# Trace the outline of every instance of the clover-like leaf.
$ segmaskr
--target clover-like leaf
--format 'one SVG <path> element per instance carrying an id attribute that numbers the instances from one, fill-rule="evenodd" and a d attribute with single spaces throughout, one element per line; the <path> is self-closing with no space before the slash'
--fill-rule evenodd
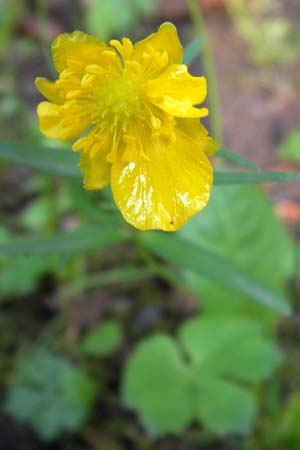
<path id="1" fill-rule="evenodd" d="M 192 319 L 181 327 L 179 334 L 179 342 L 165 335 L 159 335 L 145 339 L 139 344 L 127 363 L 123 378 L 122 394 L 125 405 L 138 411 L 142 421 L 149 431 L 155 434 L 179 433 L 195 419 L 208 429 L 218 434 L 234 433 L 243 434 L 248 433 L 252 428 L 257 408 L 255 396 L 247 383 L 257 382 L 271 375 L 279 361 L 279 353 L 270 340 L 264 337 L 262 330 L 257 322 L 242 317 L 226 318 L 226 317 Z"/>
<path id="2" fill-rule="evenodd" d="M 211 317 L 195 319 L 186 322 L 181 328 L 179 336 L 181 341 L 188 353 L 195 367 L 199 367 L 199 373 L 206 371 L 235 379 L 252 382 L 261 380 L 267 378 L 279 364 L 280 359 L 280 355 L 273 343 L 269 338 L 264 337 L 262 330 L 258 322 L 242 317 Z"/>
<path id="3" fill-rule="evenodd" d="M 239 386 L 231 382 L 217 378 L 199 378 L 197 385 L 198 389 L 197 396 L 195 396 L 195 405 L 196 416 L 207 429 L 221 435 L 231 433 L 245 434 L 251 431 L 257 408 L 255 396 L 246 389 Z"/>
<path id="4" fill-rule="evenodd" d="M 135 351 L 129 359 L 127 363 L 123 377 L 122 394 L 123 400 L 126 406 L 134 408 L 139 412 L 141 420 L 151 433 L 157 435 L 167 433 L 179 433 L 187 426 L 192 417 L 190 393 L 190 382 L 188 370 L 183 361 L 174 341 L 170 337 L 160 334 L 144 340 L 136 347 Z"/>

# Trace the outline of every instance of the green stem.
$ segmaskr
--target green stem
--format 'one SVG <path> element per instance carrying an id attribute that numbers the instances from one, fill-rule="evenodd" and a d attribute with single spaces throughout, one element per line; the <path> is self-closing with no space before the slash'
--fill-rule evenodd
<path id="1" fill-rule="evenodd" d="M 126 266 L 117 268 L 97 274 L 86 275 L 80 278 L 75 282 L 62 288 L 61 291 L 61 296 L 65 298 L 73 298 L 77 294 L 83 290 L 104 287 L 110 285 L 128 284 L 147 281 L 153 277 L 153 271 L 147 268 L 140 268 L 132 266 Z"/>
<path id="2" fill-rule="evenodd" d="M 48 14 L 47 7 L 44 0 L 35 0 L 36 11 L 38 19 L 39 33 L 39 38 L 41 49 L 49 70 L 51 74 L 55 79 L 57 76 L 54 69 L 49 50 L 50 45 L 49 44 L 50 38 L 49 34 L 48 19 Z"/>
<path id="3" fill-rule="evenodd" d="M 209 41 L 207 30 L 203 16 L 197 0 L 188 0 L 188 5 L 193 24 L 198 33 L 204 37 L 205 39 L 202 52 L 204 69 L 208 84 L 208 105 L 210 113 L 210 121 L 212 136 L 221 144 L 223 140 L 222 125 L 220 104 L 216 72 Z"/>

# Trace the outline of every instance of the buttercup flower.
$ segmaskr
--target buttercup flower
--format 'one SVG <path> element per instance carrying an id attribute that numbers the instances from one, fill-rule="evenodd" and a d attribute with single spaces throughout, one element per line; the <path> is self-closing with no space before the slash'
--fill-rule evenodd
<path id="1" fill-rule="evenodd" d="M 209 114 L 207 109 L 195 107 L 206 98 L 206 81 L 204 77 L 194 77 L 189 74 L 186 65 L 182 64 L 182 49 L 175 27 L 170 23 L 164 23 L 157 32 L 134 45 L 129 39 L 123 37 L 122 42 L 113 39 L 108 47 L 103 41 L 79 31 L 58 36 L 52 46 L 54 63 L 59 76 L 57 81 L 51 82 L 43 78 L 37 78 L 36 87 L 49 101 L 39 103 L 37 110 L 41 132 L 49 137 L 68 142 L 77 138 L 72 147 L 74 151 L 80 151 L 80 168 L 84 175 L 84 189 L 101 189 L 110 182 L 115 201 L 127 222 L 142 230 L 153 229 L 173 231 L 179 228 L 192 216 L 207 204 L 213 180 L 212 167 L 206 156 L 215 152 L 218 146 L 209 136 L 199 119 Z"/>

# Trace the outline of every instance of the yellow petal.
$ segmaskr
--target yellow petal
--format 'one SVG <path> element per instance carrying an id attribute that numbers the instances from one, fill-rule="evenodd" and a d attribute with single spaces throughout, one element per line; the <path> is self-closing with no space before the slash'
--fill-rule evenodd
<path id="1" fill-rule="evenodd" d="M 63 106 L 58 105 L 48 102 L 41 102 L 37 108 L 37 112 L 39 119 L 39 126 L 42 133 L 47 137 L 59 139 L 63 141 L 69 141 L 73 139 L 85 130 L 89 125 L 89 120 L 78 117 L 78 118 L 71 116 L 68 119 L 69 124 L 66 124 L 66 116 L 64 111 Z"/>
<path id="2" fill-rule="evenodd" d="M 168 53 L 168 60 L 169 64 L 180 63 L 182 59 L 183 51 L 181 44 L 179 40 L 176 28 L 172 23 L 166 22 L 159 27 L 157 32 L 152 34 L 134 45 L 134 49 L 133 53 L 132 58 L 137 59 L 141 59 L 144 52 L 147 52 L 147 46 L 151 45 L 154 49 L 162 52 L 165 51 Z"/>
<path id="3" fill-rule="evenodd" d="M 206 81 L 204 77 L 194 77 L 188 73 L 187 66 L 183 65 L 171 65 L 159 76 L 155 79 L 147 82 L 145 88 L 145 93 L 150 101 L 168 113 L 176 117 L 202 117 L 208 114 L 207 108 L 195 108 L 194 106 L 204 101 L 207 91 Z"/>
<path id="4" fill-rule="evenodd" d="M 106 160 L 106 154 L 103 152 L 98 152 L 95 156 L 91 157 L 88 153 L 81 153 L 80 158 L 80 163 L 79 163 L 81 171 L 84 173 L 84 178 L 83 182 L 85 190 L 94 190 L 101 189 L 110 182 L 111 165 Z"/>
<path id="5" fill-rule="evenodd" d="M 142 157 L 142 151 L 137 152 L 135 160 L 125 161 L 120 156 L 112 166 L 111 179 L 112 189 L 115 201 L 126 220 L 135 227 L 142 230 L 157 229 L 168 231 L 174 231 L 181 227 L 189 218 L 206 206 L 208 201 L 213 179 L 212 168 L 201 147 L 193 140 L 177 129 L 175 142 L 166 141 L 159 137 L 143 139 L 143 152 L 147 157 Z"/>
<path id="6" fill-rule="evenodd" d="M 50 101 L 59 104 L 63 103 L 63 99 L 61 98 L 59 94 L 57 85 L 55 82 L 51 82 L 44 78 L 39 77 L 35 79 L 35 84 L 39 92 Z"/>
<path id="7" fill-rule="evenodd" d="M 177 120 L 177 124 L 178 128 L 184 132 L 184 133 L 192 138 L 197 141 L 203 151 L 209 156 L 213 155 L 217 151 L 220 149 L 220 145 L 209 136 L 208 137 L 208 132 L 206 128 L 202 125 L 198 119 L 189 118 L 185 119 L 181 118 Z"/>
<path id="8" fill-rule="evenodd" d="M 79 31 L 74 31 L 74 32 L 57 36 L 52 45 L 52 51 L 55 67 L 58 72 L 60 72 L 67 68 L 70 61 L 76 61 L 79 67 L 85 67 L 86 64 L 97 64 L 100 55 L 107 47 L 104 42 L 97 38 Z"/>

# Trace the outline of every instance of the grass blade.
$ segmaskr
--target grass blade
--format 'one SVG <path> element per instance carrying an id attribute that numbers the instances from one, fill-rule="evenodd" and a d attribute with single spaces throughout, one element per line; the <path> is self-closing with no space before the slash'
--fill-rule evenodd
<path id="1" fill-rule="evenodd" d="M 8 141 L 0 141 L 0 160 L 23 165 L 43 172 L 52 175 L 74 177 L 80 177 L 80 173 L 78 167 L 78 155 L 70 150 L 49 148 L 49 147 L 34 144 Z"/>
<path id="2" fill-rule="evenodd" d="M 17 238 L 10 242 L 0 245 L 0 254 L 7 256 L 43 254 L 70 254 L 84 252 L 93 250 L 97 251 L 117 243 L 125 241 L 129 238 L 124 230 L 112 229 L 111 226 L 106 228 L 96 227 L 88 227 L 79 229 L 74 231 L 58 233 L 49 237 L 45 237 L 29 236 Z"/>
<path id="3" fill-rule="evenodd" d="M 198 245 L 193 244 L 175 234 L 171 235 L 159 232 L 144 233 L 139 235 L 139 243 L 147 250 L 157 256 L 169 262 L 182 270 L 189 270 L 236 291 L 245 294 L 246 298 L 250 298 L 284 315 L 288 315 L 290 311 L 288 303 L 276 292 L 257 279 L 235 265 L 225 258 L 205 249 Z"/>
<path id="4" fill-rule="evenodd" d="M 183 60 L 183 64 L 190 65 L 199 54 L 201 51 L 205 40 L 203 36 L 198 36 L 190 42 L 185 48 L 184 51 Z"/>
<path id="5" fill-rule="evenodd" d="M 216 154 L 215 156 L 223 159 L 229 162 L 231 162 L 246 168 L 253 170 L 258 170 L 257 166 L 246 158 L 236 153 L 224 148 L 221 148 Z"/>
<path id="6" fill-rule="evenodd" d="M 227 171 L 214 171 L 214 184 L 219 185 L 247 184 L 253 184 L 265 182 L 286 182 L 300 180 L 300 172 L 249 172 Z"/>
<path id="7" fill-rule="evenodd" d="M 49 148 L 44 146 L 26 143 L 0 141 L 0 159 L 5 161 L 23 165 L 51 175 L 80 178 L 81 176 L 78 166 L 78 155 L 70 150 Z M 226 171 L 215 171 L 214 183 L 220 185 L 245 184 L 249 184 L 265 182 L 283 182 L 300 180 L 300 172 L 264 172 L 260 171 L 252 172 Z M 240 156 L 226 149 L 221 149 L 216 155 L 232 161 L 252 169 L 257 168 L 251 162 Z"/>

